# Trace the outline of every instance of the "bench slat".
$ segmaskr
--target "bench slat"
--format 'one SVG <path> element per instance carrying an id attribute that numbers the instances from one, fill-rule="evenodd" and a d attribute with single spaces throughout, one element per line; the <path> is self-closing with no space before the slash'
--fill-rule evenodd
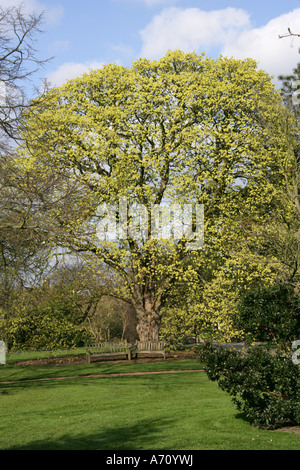
<path id="1" fill-rule="evenodd" d="M 165 360 L 165 351 L 166 343 L 158 341 L 157 342 L 149 341 L 139 341 L 136 343 L 136 347 L 135 354 L 137 358 L 139 354 L 150 354 L 148 353 L 154 354 L 158 354 L 163 355 Z"/>
<path id="2" fill-rule="evenodd" d="M 131 359 L 131 354 L 132 350 L 131 345 L 127 343 L 127 340 L 122 342 L 97 342 L 99 343 L 86 344 L 86 354 L 87 362 L 90 363 L 91 356 L 104 356 L 111 355 L 124 354 L 124 352 L 130 361 Z"/>
<path id="3" fill-rule="evenodd" d="M 127 340 L 122 342 L 101 342 L 89 344 L 86 345 L 86 352 L 87 362 L 90 363 L 91 356 L 106 356 L 111 355 L 126 354 L 126 355 L 130 361 L 132 358 L 132 353 L 134 353 L 136 358 L 137 358 L 139 354 L 156 354 L 163 355 L 165 360 L 165 353 L 166 343 L 161 341 L 138 341 L 133 345 L 127 343 Z"/>

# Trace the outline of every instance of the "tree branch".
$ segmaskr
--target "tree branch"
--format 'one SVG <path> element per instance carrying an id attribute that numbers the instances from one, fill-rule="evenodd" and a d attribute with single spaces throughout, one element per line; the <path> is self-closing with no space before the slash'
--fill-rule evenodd
<path id="1" fill-rule="evenodd" d="M 294 33 L 292 32 L 290 28 L 288 28 L 288 33 L 284 35 L 279 35 L 280 40 L 281 38 L 290 37 L 300 37 L 300 34 Z"/>

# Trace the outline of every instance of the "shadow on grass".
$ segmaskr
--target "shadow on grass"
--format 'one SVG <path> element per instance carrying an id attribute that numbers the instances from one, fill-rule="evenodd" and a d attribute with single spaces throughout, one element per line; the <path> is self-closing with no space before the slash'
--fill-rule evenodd
<path id="1" fill-rule="evenodd" d="M 255 428 L 252 423 L 252 422 L 247 416 L 245 412 L 241 412 L 235 415 L 235 419 L 239 420 L 239 421 L 247 423 Z"/>
<path id="2" fill-rule="evenodd" d="M 158 448 L 161 434 L 163 430 L 172 427 L 173 421 L 169 419 L 160 419 L 158 423 L 150 419 L 145 419 L 134 423 L 134 424 L 122 427 L 110 428 L 88 435 L 84 433 L 73 435 L 64 434 L 58 438 L 39 440 L 33 441 L 21 447 L 13 446 L 5 450 L 132 450 L 149 450 Z"/>

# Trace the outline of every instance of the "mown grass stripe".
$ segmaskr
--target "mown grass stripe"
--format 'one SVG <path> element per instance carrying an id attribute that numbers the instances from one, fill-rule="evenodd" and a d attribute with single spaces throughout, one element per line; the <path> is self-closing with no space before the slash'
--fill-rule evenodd
<path id="1" fill-rule="evenodd" d="M 4 384 L 22 383 L 27 382 L 48 381 L 55 380 L 73 379 L 86 378 L 105 378 L 109 377 L 132 376 L 148 375 L 169 374 L 180 373 L 199 372 L 203 372 L 204 370 L 199 369 L 195 370 L 180 370 L 145 372 L 120 373 L 104 374 L 81 375 L 77 376 L 71 376 L 55 377 L 49 378 L 27 379 L 23 379 L 19 380 L 9 381 L 0 382 L 1 385 Z"/>

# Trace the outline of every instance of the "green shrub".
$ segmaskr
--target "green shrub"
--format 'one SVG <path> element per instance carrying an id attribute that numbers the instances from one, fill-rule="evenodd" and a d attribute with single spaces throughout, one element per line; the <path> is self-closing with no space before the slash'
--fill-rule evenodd
<path id="1" fill-rule="evenodd" d="M 299 294 L 296 294 L 292 286 L 280 284 L 275 284 L 271 286 L 256 288 L 242 294 L 238 303 L 238 314 L 235 315 L 234 322 L 237 328 L 242 329 L 250 341 L 259 341 L 275 343 L 281 348 L 289 349 L 292 341 L 296 339 L 300 339 L 300 303 Z"/>
<path id="2" fill-rule="evenodd" d="M 217 381 L 220 388 L 230 394 L 239 411 L 244 412 L 248 419 L 255 425 L 259 427 L 273 429 L 285 426 L 300 425 L 300 368 L 292 362 L 292 355 L 284 355 L 278 351 L 274 352 L 258 346 L 241 351 L 205 343 L 198 348 L 200 360 L 204 362 L 206 372 L 210 380 Z"/>
<path id="3" fill-rule="evenodd" d="M 76 323 L 76 311 L 73 303 L 68 300 L 58 296 L 41 298 L 39 303 L 33 296 L 32 302 L 19 302 L 15 307 L 15 315 L 8 318 L 3 317 L 0 321 L 0 337 L 4 339 L 7 345 L 9 350 L 47 349 L 66 348 L 80 346 L 84 343 L 86 335 L 86 329 Z"/>
<path id="4" fill-rule="evenodd" d="M 6 323 L 5 327 L 2 326 L 1 331 L 5 331 L 4 336 L 7 340 L 9 350 L 29 350 L 65 348 L 80 346 L 84 341 L 85 330 L 81 327 L 75 325 L 66 319 L 53 317 L 49 315 L 32 315 L 21 318 L 18 318 Z"/>

